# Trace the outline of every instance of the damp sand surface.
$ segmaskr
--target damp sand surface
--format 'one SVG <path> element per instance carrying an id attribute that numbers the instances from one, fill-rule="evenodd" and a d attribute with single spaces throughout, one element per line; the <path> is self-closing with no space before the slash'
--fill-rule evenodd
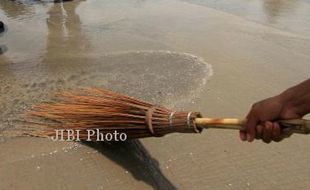
<path id="1" fill-rule="evenodd" d="M 0 18 L 8 25 L 7 32 L 0 37 L 0 132 L 18 129 L 20 114 L 29 109 L 35 103 L 53 98 L 53 94 L 60 90 L 70 90 L 85 87 L 103 87 L 175 109 L 201 111 L 205 116 L 216 117 L 244 117 L 253 102 L 276 94 L 310 76 L 310 2 L 306 0 L 293 1 L 285 0 L 263 0 L 245 1 L 214 0 L 153 1 L 129 0 L 113 1 L 97 0 L 75 1 L 63 3 L 54 3 L 50 1 L 11 0 L 0 0 Z M 258 142 L 250 144 L 239 142 L 237 131 L 206 130 L 201 134 L 173 134 L 160 138 L 153 138 L 117 143 L 94 143 L 52 142 L 48 139 L 0 137 L 0 189 L 180 189 L 310 189 L 310 168 L 307 163 L 310 153 L 308 149 L 309 137 L 296 134 L 281 143 L 272 143 L 268 145 Z"/>

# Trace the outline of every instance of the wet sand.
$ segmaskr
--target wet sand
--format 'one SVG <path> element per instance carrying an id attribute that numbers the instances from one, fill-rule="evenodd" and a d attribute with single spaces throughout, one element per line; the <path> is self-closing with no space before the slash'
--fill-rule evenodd
<path id="1" fill-rule="evenodd" d="M 56 91 L 90 86 L 103 87 L 177 109 L 201 111 L 205 116 L 216 117 L 244 117 L 251 104 L 261 99 L 274 95 L 310 76 L 310 21 L 310 2 L 305 0 L 291 1 L 256 0 L 252 1 L 238 0 L 233 3 L 227 0 L 214 1 L 202 0 L 168 1 L 118 1 L 92 0 L 61 3 L 23 1 L 19 3 L 6 0 L 0 0 L 0 17 L 8 26 L 8 32 L 0 38 L 0 45 L 7 46 L 7 51 L 0 56 L 0 111 L 0 131 L 12 130 L 20 126 L 16 121 L 21 113 L 37 102 L 51 98 Z M 0 137 L 0 189 L 217 189 L 310 189 L 310 167 L 306 166 L 310 155 L 308 148 L 309 136 L 295 135 L 280 143 L 264 144 L 258 141 L 251 144 L 239 142 L 237 131 L 204 130 L 202 134 L 173 134 L 160 138 L 152 138 L 115 144 L 103 143 L 90 143 L 86 144 L 54 142 L 38 138 L 18 138 Z"/>

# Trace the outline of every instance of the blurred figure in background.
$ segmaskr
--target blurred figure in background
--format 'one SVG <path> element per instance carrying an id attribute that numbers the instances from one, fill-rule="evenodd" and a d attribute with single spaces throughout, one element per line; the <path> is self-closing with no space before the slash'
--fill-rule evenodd
<path id="1" fill-rule="evenodd" d="M 6 32 L 7 28 L 5 24 L 1 21 L 0 22 L 0 37 Z M 0 55 L 4 53 L 7 49 L 8 48 L 4 45 L 0 44 Z"/>
<path id="2" fill-rule="evenodd" d="M 0 33 L 3 33 L 4 31 L 4 24 L 1 20 L 0 22 Z"/>

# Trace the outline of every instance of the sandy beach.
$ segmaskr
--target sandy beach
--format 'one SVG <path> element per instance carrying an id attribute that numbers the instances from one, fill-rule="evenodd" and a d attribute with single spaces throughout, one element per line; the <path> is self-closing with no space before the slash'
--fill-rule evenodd
<path id="1" fill-rule="evenodd" d="M 76 89 L 84 87 L 103 87 L 177 110 L 190 110 L 199 111 L 206 117 L 229 117 L 244 118 L 253 103 L 260 100 L 277 94 L 289 87 L 310 77 L 310 2 L 306 0 L 293 1 L 285 0 L 239 0 L 235 1 L 223 0 L 162 0 L 158 1 L 130 0 L 111 1 L 101 0 L 78 0 L 63 2 L 21 0 L 17 1 L 0 0 L 0 18 L 9 28 L 0 38 L 0 134 L 20 128 L 20 115 L 36 103 L 51 99 L 56 91 Z M 295 134 L 282 142 L 266 144 L 260 141 L 249 143 L 240 142 L 238 131 L 208 129 L 199 134 L 170 134 L 160 138 L 149 138 L 116 143 L 94 143 L 54 142 L 48 139 L 29 137 L 12 137 L 0 135 L 0 188 L 5 190 L 18 189 L 84 189 L 193 189 L 240 190 L 293 189 L 305 190 L 310 188 L 309 143 L 309 136 Z"/>

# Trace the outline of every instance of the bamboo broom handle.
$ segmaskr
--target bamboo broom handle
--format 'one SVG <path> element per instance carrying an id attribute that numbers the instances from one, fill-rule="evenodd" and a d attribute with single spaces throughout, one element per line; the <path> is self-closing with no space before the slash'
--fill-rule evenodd
<path id="1" fill-rule="evenodd" d="M 211 128 L 228 129 L 245 130 L 245 120 L 233 118 L 224 118 L 220 119 L 216 118 L 197 118 L 195 119 L 195 123 L 198 127 L 207 128 Z M 310 133 L 310 120 L 302 119 L 293 119 L 289 120 L 280 120 L 278 121 L 279 123 L 283 129 L 288 128 L 289 128 L 295 133 L 307 134 Z"/>

